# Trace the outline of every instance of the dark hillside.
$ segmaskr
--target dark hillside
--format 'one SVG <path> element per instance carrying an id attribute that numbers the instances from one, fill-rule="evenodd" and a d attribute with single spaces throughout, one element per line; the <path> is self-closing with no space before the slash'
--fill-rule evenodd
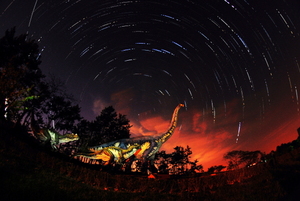
<path id="1" fill-rule="evenodd" d="M 270 154 L 267 163 L 263 163 L 247 168 L 226 172 L 220 173 L 214 176 L 204 175 L 196 175 L 188 177 L 171 177 L 168 179 L 149 179 L 144 176 L 136 175 L 110 174 L 106 172 L 100 171 L 98 167 L 88 167 L 57 154 L 45 151 L 26 137 L 26 133 L 20 129 L 1 128 L 0 153 L 0 162 L 1 192 L 3 200 L 20 200 L 26 198 L 26 200 L 297 200 L 300 196 L 299 192 L 300 186 L 300 148 L 295 146 L 292 149 L 280 154 L 277 152 Z"/>

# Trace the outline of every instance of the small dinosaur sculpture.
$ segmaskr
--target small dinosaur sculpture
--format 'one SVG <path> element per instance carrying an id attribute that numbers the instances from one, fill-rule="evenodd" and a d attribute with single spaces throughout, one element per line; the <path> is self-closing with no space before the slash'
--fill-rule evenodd
<path id="1" fill-rule="evenodd" d="M 171 122 L 169 127 L 167 131 L 159 135 L 155 136 L 144 136 L 132 138 L 118 140 L 100 145 L 98 146 L 90 147 L 90 153 L 84 154 L 79 154 L 74 157 L 84 162 L 89 163 L 95 163 L 94 159 L 95 160 L 102 160 L 105 165 L 112 163 L 113 161 L 120 164 L 123 164 L 130 161 L 137 160 L 150 161 L 152 165 L 156 154 L 164 143 L 171 137 L 176 127 L 177 123 L 177 119 L 178 113 L 180 108 L 184 106 L 183 104 L 179 104 L 175 109 L 173 113 Z M 97 161 L 96 164 L 100 164 Z"/>
<path id="2" fill-rule="evenodd" d="M 53 150 L 57 150 L 59 145 L 63 143 L 79 140 L 79 136 L 76 134 L 72 134 L 74 133 L 62 135 L 55 131 L 51 129 L 44 128 L 40 128 L 35 121 L 34 118 L 32 118 L 31 123 L 31 129 L 34 137 L 41 141 L 43 145 L 49 144 L 50 142 L 51 147 Z"/>

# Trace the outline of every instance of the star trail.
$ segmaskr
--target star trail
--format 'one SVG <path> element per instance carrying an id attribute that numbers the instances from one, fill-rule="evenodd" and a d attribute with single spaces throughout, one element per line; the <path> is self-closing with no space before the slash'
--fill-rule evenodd
<path id="1" fill-rule="evenodd" d="M 28 33 L 28 37 L 35 39 L 40 44 L 41 68 L 45 74 L 50 73 L 64 80 L 68 89 L 77 99 L 82 109 L 82 115 L 91 121 L 106 106 L 113 105 L 118 112 L 127 115 L 133 125 L 131 132 L 133 136 L 154 134 L 166 130 L 172 110 L 178 103 L 184 103 L 185 107 L 179 115 L 179 129 L 162 149 L 170 151 L 177 145 L 192 147 L 193 155 L 206 167 L 223 163 L 222 158 L 223 154 L 234 149 L 270 151 L 275 149 L 277 145 L 295 139 L 297 135 L 296 130 L 300 125 L 299 117 L 300 53 L 300 15 L 300 3 L 292 0 L 217 0 L 209 1 L 179 0 L 104 0 L 100 1 L 92 0 L 32 0 L 28 1 L 14 0 L 2 0 L 0 7 L 0 34 L 16 25 L 17 34 Z"/>

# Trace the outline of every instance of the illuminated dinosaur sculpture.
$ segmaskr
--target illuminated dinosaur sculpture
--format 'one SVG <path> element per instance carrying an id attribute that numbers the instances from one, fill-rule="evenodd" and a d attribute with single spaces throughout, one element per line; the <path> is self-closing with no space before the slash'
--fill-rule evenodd
<path id="1" fill-rule="evenodd" d="M 57 150 L 59 145 L 65 143 L 73 141 L 79 140 L 79 136 L 76 134 L 72 134 L 74 133 L 62 135 L 55 131 L 50 129 L 42 128 L 44 129 L 40 129 L 40 132 L 36 133 L 34 133 L 36 137 L 40 140 L 45 144 L 46 144 L 49 142 L 53 150 Z"/>
<path id="2" fill-rule="evenodd" d="M 102 164 L 106 165 L 114 162 L 119 164 L 123 164 L 130 161 L 139 160 L 146 161 L 150 161 L 152 165 L 156 154 L 164 143 L 171 137 L 174 131 L 177 124 L 177 119 L 178 113 L 180 108 L 184 106 L 183 104 L 179 104 L 175 109 L 168 129 L 166 132 L 156 136 L 144 136 L 132 138 L 118 140 L 93 147 L 90 147 L 90 153 L 76 155 L 75 157 L 83 162 L 87 163 L 96 164 Z"/>
<path id="3" fill-rule="evenodd" d="M 79 140 L 79 136 L 76 134 L 68 134 L 62 135 L 55 131 L 51 129 L 43 128 L 41 128 L 36 124 L 34 119 L 32 119 L 31 124 L 31 129 L 34 137 L 38 140 L 44 145 L 50 144 L 52 149 L 55 150 L 57 150 L 59 145 L 65 143 L 73 141 Z"/>

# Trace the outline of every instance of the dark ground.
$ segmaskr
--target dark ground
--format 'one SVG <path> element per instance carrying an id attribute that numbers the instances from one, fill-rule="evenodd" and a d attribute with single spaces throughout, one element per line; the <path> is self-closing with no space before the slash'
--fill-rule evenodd
<path id="1" fill-rule="evenodd" d="M 95 167 L 88 167 L 73 161 L 58 154 L 49 152 L 38 146 L 26 136 L 26 132 L 19 129 L 14 129 L 2 127 L 0 135 L 0 162 L 1 200 L 119 200 L 232 200 L 230 201 L 239 200 L 299 200 L 300 196 L 300 149 L 297 144 L 298 142 L 293 142 L 293 146 L 280 153 L 274 153 L 267 163 L 259 164 L 253 167 L 222 173 L 215 176 L 203 176 L 196 175 L 188 177 L 181 177 L 161 179 L 149 179 L 144 176 L 119 174 L 115 175 L 101 171 Z"/>

